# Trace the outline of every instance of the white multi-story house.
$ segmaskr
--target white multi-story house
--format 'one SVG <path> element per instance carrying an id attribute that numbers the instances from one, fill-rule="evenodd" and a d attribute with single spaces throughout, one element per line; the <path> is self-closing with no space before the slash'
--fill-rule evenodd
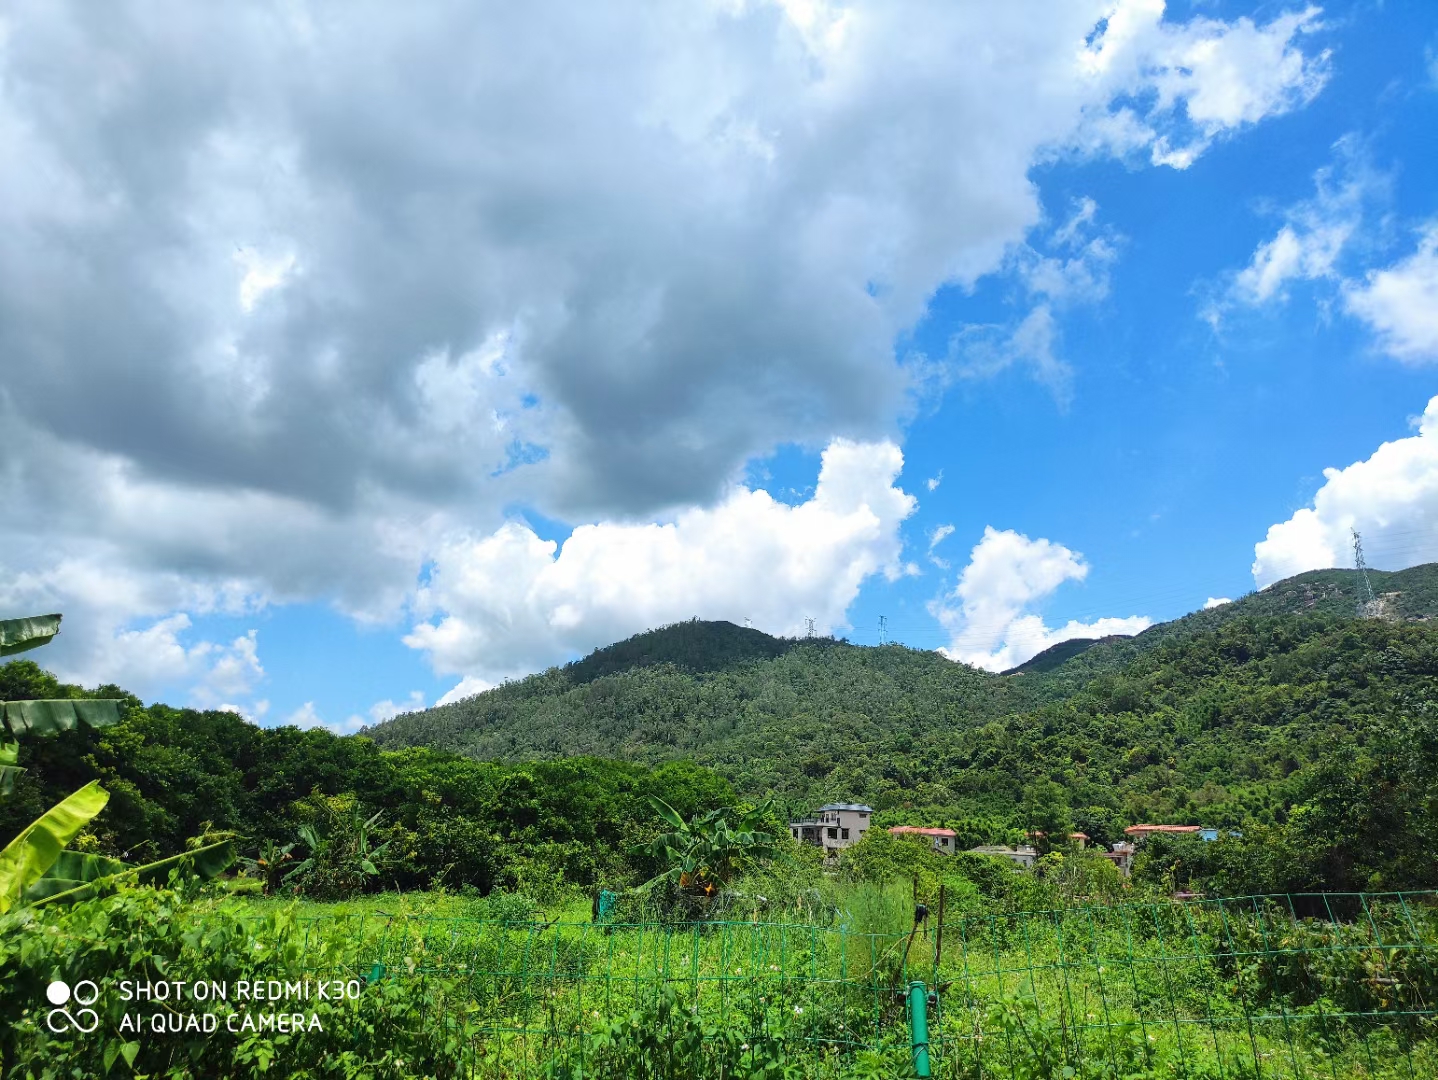
<path id="1" fill-rule="evenodd" d="M 788 823 L 791 833 L 796 840 L 822 847 L 828 855 L 855 844 L 868 829 L 873 808 L 864 804 L 848 803 L 833 803 L 820 807 L 813 818 Z"/>

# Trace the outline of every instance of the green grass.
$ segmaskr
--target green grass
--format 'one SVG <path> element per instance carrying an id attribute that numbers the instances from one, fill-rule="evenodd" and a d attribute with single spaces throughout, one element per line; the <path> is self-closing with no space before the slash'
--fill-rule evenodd
<path id="1" fill-rule="evenodd" d="M 510 923 L 472 918 L 461 897 L 378 897 L 352 905 L 300 905 L 307 948 L 331 954 L 337 942 L 355 942 L 355 959 L 392 979 L 455 979 L 492 1075 L 527 1075 L 557 1061 L 577 1061 L 613 1025 L 624 1031 L 663 1027 L 666 1044 L 781 1041 L 786 1054 L 811 1061 L 811 1075 L 840 1075 L 866 1052 L 885 1061 L 906 1048 L 908 1025 L 899 990 L 915 978 L 941 991 L 930 1028 L 937 1076 L 1419 1077 L 1438 1074 L 1432 1043 L 1438 925 L 1425 898 L 1345 899 L 1327 917 L 1295 918 L 1296 907 L 1256 900 L 1079 908 L 1071 911 L 963 916 L 945 921 L 941 956 L 937 926 L 909 938 L 907 895 L 857 890 L 832 926 L 754 921 L 596 926 L 566 910 L 558 920 Z"/>
<path id="2" fill-rule="evenodd" d="M 901 990 L 914 979 L 937 994 L 930 1021 L 933 1075 L 964 1080 L 1244 1080 L 1301 1078 L 1419 1080 L 1438 1075 L 1434 1004 L 1438 997 L 1438 896 L 1423 894 L 1137 903 L 1021 913 L 950 911 L 943 922 L 913 930 L 910 884 L 848 888 L 824 925 L 764 918 L 593 924 L 583 908 L 536 914 L 523 898 L 390 893 L 335 905 L 134 889 L 64 909 L 12 913 L 0 919 L 0 1052 L 7 1075 L 102 1075 L 121 1052 L 133 1054 L 135 1074 L 175 1076 L 436 1077 L 804 1077 L 840 1080 L 911 1075 L 909 1022 Z M 298 979 L 363 981 L 355 998 L 314 1004 L 325 1030 L 298 1037 L 215 1035 L 206 1040 L 129 1039 L 117 1026 L 124 1007 L 112 992 L 102 995 L 102 1031 L 87 1038 L 48 1034 L 34 1010 L 50 978 L 111 980 L 145 975 L 173 980 Z"/>

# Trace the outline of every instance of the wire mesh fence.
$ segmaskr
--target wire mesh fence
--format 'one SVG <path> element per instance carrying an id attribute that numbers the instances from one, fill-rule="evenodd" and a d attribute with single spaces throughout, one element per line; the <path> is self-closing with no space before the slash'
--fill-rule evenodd
<path id="1" fill-rule="evenodd" d="M 371 984 L 424 982 L 439 989 L 434 1020 L 455 1023 L 458 1076 L 904 1076 L 999 1078 L 1175 1077 L 1186 1078 L 1438 1078 L 1438 893 L 1408 894 L 1324 894 L 1084 907 L 1042 912 L 947 915 L 878 929 L 844 914 L 827 926 L 747 921 L 672 923 L 512 922 L 371 915 L 309 921 L 303 929 L 305 955 L 345 955 Z M 927 1009 L 927 1047 L 914 1046 L 914 982 Z"/>

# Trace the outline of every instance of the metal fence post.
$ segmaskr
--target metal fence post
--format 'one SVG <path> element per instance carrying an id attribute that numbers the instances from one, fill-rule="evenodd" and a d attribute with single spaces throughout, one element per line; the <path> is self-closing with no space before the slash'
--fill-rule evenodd
<path id="1" fill-rule="evenodd" d="M 909 1016 L 915 1076 L 923 1078 L 930 1077 L 929 1042 L 927 1014 L 928 994 L 925 983 L 920 979 L 909 982 Z"/>

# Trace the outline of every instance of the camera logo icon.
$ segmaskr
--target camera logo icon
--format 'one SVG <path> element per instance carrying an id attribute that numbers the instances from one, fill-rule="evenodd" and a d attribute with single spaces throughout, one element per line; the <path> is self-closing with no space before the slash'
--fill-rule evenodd
<path id="1" fill-rule="evenodd" d="M 46 1014 L 46 1024 L 50 1031 L 57 1034 L 72 1030 L 85 1034 L 93 1033 L 99 1027 L 99 1018 L 96 1012 L 88 1007 L 98 1001 L 99 989 L 93 981 L 81 980 L 73 988 L 63 981 L 57 980 L 50 983 L 46 990 L 46 998 L 55 1007 Z M 65 1006 L 72 1001 L 79 1007 L 73 1015 Z"/>

